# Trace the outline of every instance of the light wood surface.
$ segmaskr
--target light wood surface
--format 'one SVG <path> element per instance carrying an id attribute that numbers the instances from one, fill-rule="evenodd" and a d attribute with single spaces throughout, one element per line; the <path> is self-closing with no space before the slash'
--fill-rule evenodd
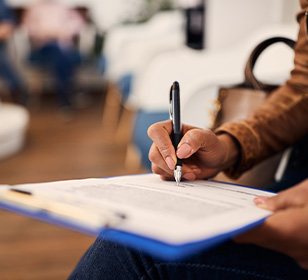
<path id="1" fill-rule="evenodd" d="M 72 117 L 60 112 L 53 99 L 42 102 L 39 108 L 31 110 L 31 120 L 26 143 L 24 149 L 14 156 L 0 161 L 0 184 L 13 184 L 77 178 L 100 177 L 142 172 L 142 170 L 126 170 L 125 165 L 125 153 L 127 143 L 113 143 L 103 139 L 111 137 L 104 132 L 101 121 L 102 115 L 102 97 L 93 95 L 92 105 L 85 109 L 78 109 Z M 66 279 L 69 274 L 79 259 L 93 241 L 94 238 L 14 214 L 0 211 L 0 280 L 29 279 Z"/>

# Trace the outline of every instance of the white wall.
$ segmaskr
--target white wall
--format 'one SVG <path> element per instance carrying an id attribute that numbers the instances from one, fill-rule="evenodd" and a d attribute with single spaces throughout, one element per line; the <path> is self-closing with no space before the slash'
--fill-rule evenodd
<path id="1" fill-rule="evenodd" d="M 296 12 L 299 8 L 299 0 L 204 0 L 207 6 L 207 37 L 209 47 L 219 47 L 224 46 L 228 43 L 236 40 L 240 37 L 250 32 L 250 30 L 264 24 L 283 21 L 288 22 L 294 21 Z M 142 5 L 142 0 L 61 0 L 65 3 L 72 5 L 84 5 L 89 7 L 92 11 L 96 22 L 103 29 L 107 29 L 129 15 L 133 16 L 138 13 Z M 7 0 L 7 2 L 13 5 L 26 5 L 31 3 L 36 0 Z M 181 0 L 173 0 L 176 2 Z"/>
<path id="2" fill-rule="evenodd" d="M 97 23 L 101 28 L 105 30 L 118 23 L 124 20 L 131 19 L 138 16 L 143 7 L 143 0 L 92 0 L 93 10 L 93 15 Z"/>
<path id="3" fill-rule="evenodd" d="M 295 15 L 299 12 L 300 8 L 299 0 L 280 0 L 284 2 L 283 3 L 282 20 L 285 22 L 293 22 L 296 20 L 296 16 Z"/>
<path id="4" fill-rule="evenodd" d="M 82 5 L 90 8 L 93 15 L 95 21 L 102 30 L 106 30 L 115 24 L 128 18 L 133 18 L 137 16 L 142 8 L 143 4 L 143 0 L 61 0 L 62 2 L 67 4 L 71 6 L 78 5 Z M 29 5 L 38 0 L 7 0 L 8 3 L 12 5 Z"/>
<path id="5" fill-rule="evenodd" d="M 247 37 L 252 31 L 264 26 L 271 24 L 286 22 L 295 22 L 295 16 L 298 9 L 298 4 L 299 0 L 206 0 L 207 15 L 206 22 L 206 34 L 205 38 L 207 48 L 211 49 L 224 48 L 228 47 L 229 44 L 233 44 L 242 38 Z"/>
<path id="6" fill-rule="evenodd" d="M 12 5 L 28 5 L 36 1 L 37 0 L 6 0 L 6 2 Z M 80 4 L 86 5 L 87 3 L 91 4 L 92 0 L 60 0 L 64 3 L 75 5 Z"/>

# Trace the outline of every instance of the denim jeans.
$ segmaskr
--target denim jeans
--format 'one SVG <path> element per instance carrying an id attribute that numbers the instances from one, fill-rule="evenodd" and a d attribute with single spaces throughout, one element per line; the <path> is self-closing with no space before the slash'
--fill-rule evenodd
<path id="1" fill-rule="evenodd" d="M 18 73 L 14 68 L 12 63 L 9 58 L 6 50 L 5 47 L 0 45 L 0 77 L 5 80 L 12 96 L 14 100 L 20 103 L 25 104 L 27 100 L 27 92 L 26 87 L 24 83 Z"/>
<path id="2" fill-rule="evenodd" d="M 39 48 L 33 49 L 30 55 L 29 60 L 32 64 L 49 70 L 54 77 L 56 81 L 56 85 L 57 87 L 56 91 L 58 95 L 60 106 L 70 106 L 71 104 L 72 81 L 75 70 L 80 65 L 81 61 L 81 57 L 77 50 L 73 48 L 61 48 L 57 42 L 51 42 Z"/>
<path id="3" fill-rule="evenodd" d="M 105 240 L 103 236 L 96 240 L 82 258 L 77 266 L 70 276 L 69 280 L 105 279 L 103 280 L 156 279 L 206 279 L 215 280 L 234 279 L 239 280 L 250 279 L 271 280 L 286 279 L 295 280 L 308 279 L 308 270 L 301 269 L 294 260 L 284 255 L 259 247 L 252 245 L 241 245 L 230 241 L 223 244 L 210 250 L 194 256 L 185 260 L 173 262 L 162 261 L 125 247 Z"/>

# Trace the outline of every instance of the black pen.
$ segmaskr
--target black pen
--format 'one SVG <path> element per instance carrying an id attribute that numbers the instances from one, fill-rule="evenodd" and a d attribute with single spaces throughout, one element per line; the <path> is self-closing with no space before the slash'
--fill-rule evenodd
<path id="1" fill-rule="evenodd" d="M 172 132 L 171 137 L 173 145 L 176 152 L 179 142 L 181 141 L 182 135 L 181 117 L 180 110 L 180 89 L 179 84 L 176 80 L 172 85 L 170 91 L 170 99 L 169 97 L 170 105 L 170 118 L 172 121 Z M 182 175 L 182 163 L 181 159 L 177 158 L 177 160 L 174 171 L 174 177 L 177 184 L 178 186 L 180 182 Z"/>

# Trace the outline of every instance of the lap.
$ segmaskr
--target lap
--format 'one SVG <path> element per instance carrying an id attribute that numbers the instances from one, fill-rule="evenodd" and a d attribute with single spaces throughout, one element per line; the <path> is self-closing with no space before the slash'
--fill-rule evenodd
<path id="1" fill-rule="evenodd" d="M 70 277 L 70 279 L 155 279 L 236 279 L 240 280 L 245 279 L 266 279 L 270 280 L 281 279 L 308 279 L 308 271 L 302 269 L 290 258 L 281 254 L 252 245 L 240 245 L 230 241 L 223 244 L 210 250 L 191 257 L 185 260 L 176 262 L 159 260 L 123 246 L 105 240 L 102 238 L 96 240 L 80 261 Z"/>

